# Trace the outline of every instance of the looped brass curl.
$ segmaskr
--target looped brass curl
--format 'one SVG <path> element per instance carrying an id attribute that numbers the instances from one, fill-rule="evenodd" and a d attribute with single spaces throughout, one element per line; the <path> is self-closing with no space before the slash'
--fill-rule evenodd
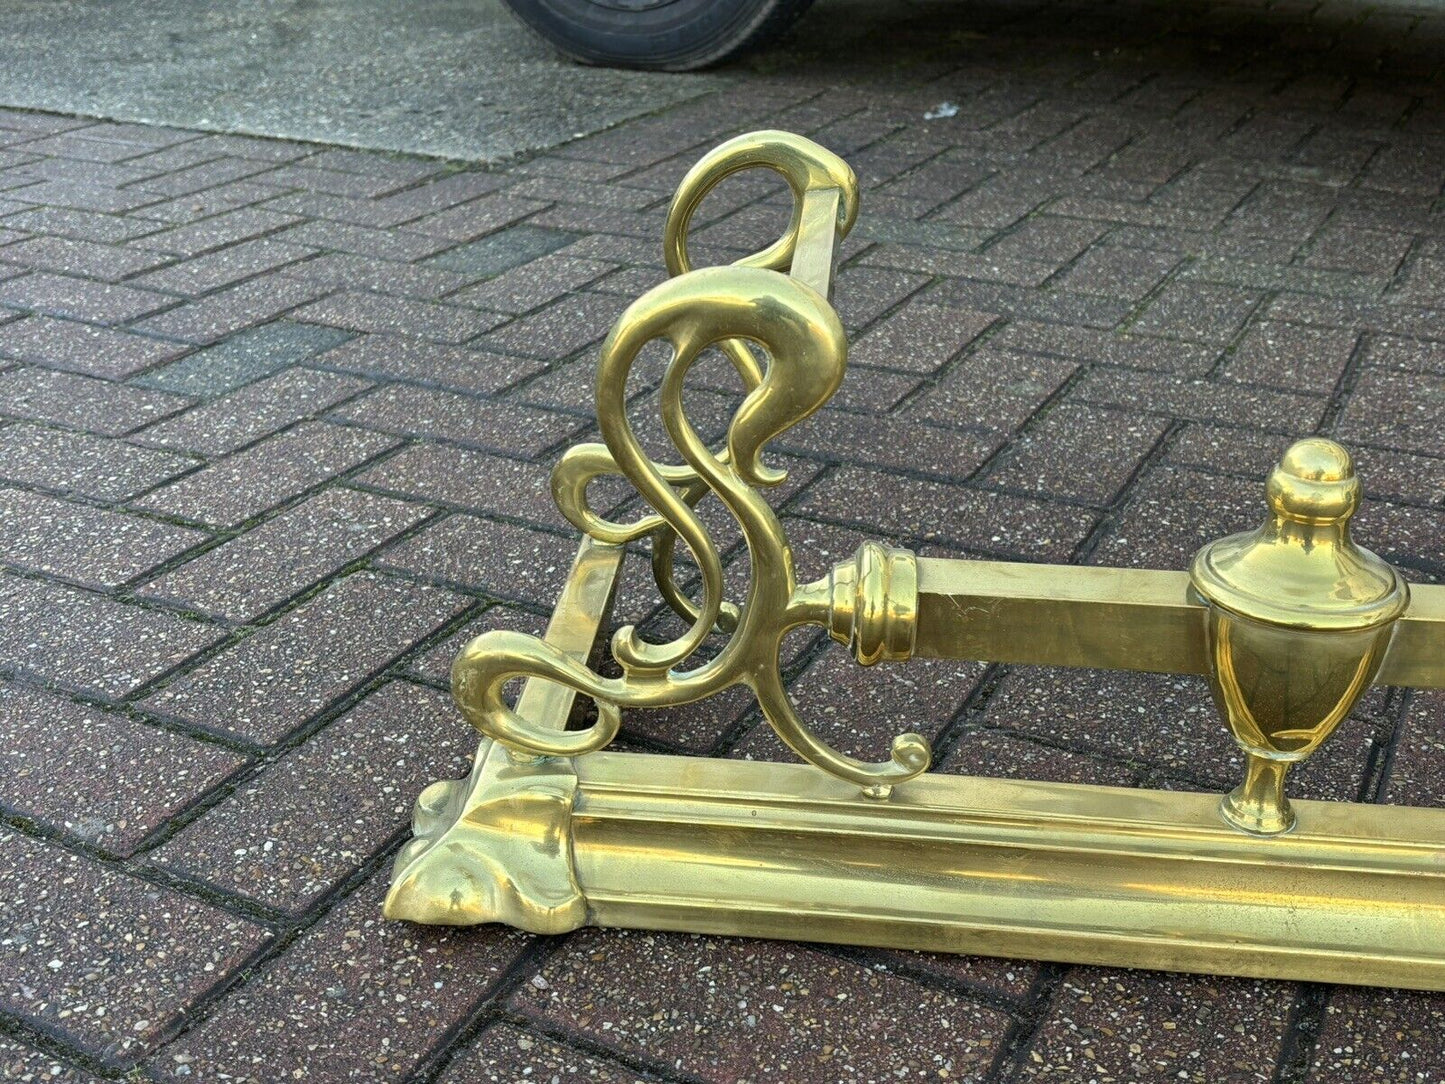
<path id="1" fill-rule="evenodd" d="M 777 484 L 785 475 L 766 466 L 761 456 L 769 441 L 817 411 L 836 391 L 845 373 L 847 340 L 836 313 L 814 289 L 776 272 L 748 267 L 723 267 L 688 273 L 650 290 L 624 313 L 602 346 L 597 388 L 598 417 L 605 445 L 585 444 L 568 451 L 554 470 L 553 491 L 566 518 L 598 541 L 620 544 L 666 527 L 688 544 L 702 573 L 702 597 L 688 631 L 666 644 L 646 642 L 631 625 L 617 631 L 611 648 L 623 676 L 604 679 L 543 641 L 516 633 L 488 633 L 470 643 L 453 667 L 453 692 L 466 717 L 483 733 L 515 750 L 538 755 L 575 756 L 601 749 L 615 737 L 621 707 L 656 707 L 688 703 L 742 682 L 752 688 L 766 717 L 785 743 L 804 759 L 877 795 L 928 769 L 929 745 L 915 733 L 895 738 L 888 762 L 868 763 L 845 756 L 819 740 L 796 715 L 777 668 L 784 634 L 802 624 L 828 624 L 828 600 L 796 583 L 791 552 L 777 516 L 755 487 Z M 735 412 L 722 453 L 709 450 L 684 414 L 681 387 L 690 367 L 704 348 L 729 339 L 756 343 L 768 358 L 760 380 Z M 732 636 L 716 657 L 686 671 L 678 669 L 700 646 L 723 612 L 722 560 L 686 495 L 692 478 L 716 495 L 738 522 L 748 547 L 753 575 Z M 658 465 L 644 452 L 626 416 L 624 390 L 628 372 L 642 348 L 657 338 L 669 342 L 674 353 L 661 385 L 661 412 L 667 432 L 687 466 Z M 566 732 L 535 727 L 505 705 L 501 686 L 516 677 L 534 677 L 564 685 L 597 701 L 600 718 L 590 729 Z M 627 525 L 606 520 L 587 507 L 586 490 L 592 477 L 615 471 L 633 483 L 655 512 Z"/>
<path id="2" fill-rule="evenodd" d="M 693 215 L 707 194 L 725 178 L 749 168 L 767 168 L 779 174 L 788 183 L 794 198 L 791 221 L 785 234 L 766 249 L 737 261 L 736 265 L 784 271 L 791 265 L 799 236 L 804 193 L 813 189 L 836 188 L 841 192 L 837 238 L 844 239 L 856 220 L 859 204 L 856 175 L 845 161 L 813 142 L 795 134 L 776 130 L 764 130 L 741 135 L 716 147 L 695 164 L 682 181 L 670 205 L 664 233 L 664 256 L 669 274 L 676 276 L 692 270 L 686 237 Z"/>
<path id="3" fill-rule="evenodd" d="M 786 272 L 794 257 L 802 224 L 804 198 L 809 191 L 828 188 L 838 189 L 839 199 L 835 237 L 840 240 L 850 231 L 858 213 L 859 199 L 856 176 L 845 161 L 810 140 L 781 130 L 765 130 L 742 135 L 717 146 L 694 165 L 681 182 L 670 205 L 664 230 L 664 258 L 669 275 L 676 276 L 693 271 L 686 240 L 694 213 L 705 198 L 720 182 L 737 173 L 756 168 L 770 169 L 785 180 L 794 196 L 790 222 L 783 236 L 766 249 L 737 261 L 734 266 L 757 267 Z M 676 582 L 674 561 L 678 535 L 665 525 L 653 532 L 651 560 L 654 579 L 662 596 L 675 613 L 688 622 L 697 621 L 700 611 Z M 715 344 L 737 370 L 746 391 L 752 391 L 763 377 L 756 358 L 742 340 L 727 340 Z M 693 475 L 677 481 L 682 499 L 692 507 L 711 491 L 705 481 Z M 723 602 L 716 625 L 721 632 L 730 633 L 736 629 L 738 611 L 731 603 Z"/>

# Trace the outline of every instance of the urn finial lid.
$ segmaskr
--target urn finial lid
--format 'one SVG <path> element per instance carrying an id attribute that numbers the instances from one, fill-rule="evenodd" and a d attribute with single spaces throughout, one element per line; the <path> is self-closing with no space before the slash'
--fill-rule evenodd
<path id="1" fill-rule="evenodd" d="M 1211 542 L 1197 553 L 1190 569 L 1193 588 L 1209 602 L 1254 620 L 1295 628 L 1344 630 L 1369 628 L 1397 618 L 1409 604 L 1408 586 L 1391 565 L 1351 540 L 1348 523 L 1359 505 L 1361 488 L 1347 449 L 1325 438 L 1308 438 L 1291 445 L 1269 476 L 1266 493 L 1271 516 L 1260 529 Z"/>

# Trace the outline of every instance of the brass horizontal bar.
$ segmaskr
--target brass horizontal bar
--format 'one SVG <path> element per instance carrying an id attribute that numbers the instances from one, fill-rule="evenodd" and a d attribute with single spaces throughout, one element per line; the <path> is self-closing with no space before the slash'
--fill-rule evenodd
<path id="1" fill-rule="evenodd" d="M 1204 604 L 1193 595 L 1187 572 L 946 559 L 918 559 L 918 626 L 914 654 L 925 657 L 986 660 L 997 662 L 1189 674 L 1208 673 Z M 1392 644 L 1376 678 L 1376 684 L 1445 688 L 1445 586 L 1412 585 L 1410 608 L 1397 623 Z"/>
<path id="2" fill-rule="evenodd" d="M 1445 989 L 1445 810 L 1300 801 L 1295 831 L 1275 838 L 1249 837 L 1220 821 L 1217 795 L 931 775 L 911 781 L 882 804 L 808 766 L 603 752 L 575 761 L 578 784 L 570 825 L 575 874 L 592 924 L 1007 956 L 1284 979 Z"/>

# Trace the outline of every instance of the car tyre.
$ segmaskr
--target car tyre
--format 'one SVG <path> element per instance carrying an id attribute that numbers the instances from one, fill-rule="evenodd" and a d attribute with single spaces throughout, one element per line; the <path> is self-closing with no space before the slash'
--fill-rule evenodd
<path id="1" fill-rule="evenodd" d="M 775 39 L 808 8 L 813 0 L 504 0 L 508 7 L 540 36 L 565 55 L 586 64 L 672 71 L 696 70 L 722 61 Z"/>

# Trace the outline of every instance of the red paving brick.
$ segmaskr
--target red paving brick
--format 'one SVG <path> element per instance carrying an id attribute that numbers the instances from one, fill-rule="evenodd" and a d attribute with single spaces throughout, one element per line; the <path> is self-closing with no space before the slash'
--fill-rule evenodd
<path id="1" fill-rule="evenodd" d="M 378 912 L 390 858 L 423 782 L 463 774 L 476 737 L 446 702 L 447 667 L 462 641 L 490 627 L 538 631 L 575 548 L 550 500 L 548 475 L 560 447 L 590 438 L 594 346 L 629 301 L 662 279 L 660 238 L 668 195 L 701 150 L 743 126 L 796 129 L 847 155 L 863 182 L 862 218 L 843 247 L 834 300 L 852 337 L 852 370 L 829 408 L 777 442 L 792 479 L 777 492 L 803 577 L 816 577 L 870 536 L 941 553 L 1178 569 L 1203 541 L 1258 522 L 1263 474 L 1293 436 L 1319 431 L 1354 445 L 1367 492 L 1358 535 L 1422 581 L 1445 576 L 1444 319 L 1445 96 L 1438 87 L 1439 12 L 1324 5 L 1021 8 L 984 2 L 948 16 L 919 7 L 878 48 L 898 62 L 855 72 L 841 56 L 758 70 L 694 101 L 493 169 L 334 148 L 0 110 L 0 566 L 0 1076 L 23 1081 L 635 1081 L 1277 1081 L 1281 1084 L 1445 1080 L 1442 996 L 1041 965 L 1020 961 L 601 931 L 545 942 L 497 928 L 444 930 L 385 923 Z M 944 663 L 861 671 L 812 632 L 784 649 L 793 694 L 803 714 L 849 751 L 876 758 L 901 728 L 938 735 L 938 771 L 1183 789 L 1225 787 L 1239 757 L 1198 680 Z M 1440 696 L 1374 692 L 1295 779 L 1297 794 L 1445 804 Z M 625 742 L 690 754 L 784 757 L 747 695 L 735 691 L 693 708 L 627 715 Z M 694 256 L 734 260 L 785 220 L 776 181 L 736 178 L 704 205 Z M 720 436 L 739 397 L 726 367 L 699 366 L 687 403 L 700 432 Z M 619 589 L 619 610 L 658 636 L 677 632 L 637 561 Z M 638 363 L 636 426 L 646 446 L 674 456 L 654 410 L 662 354 Z M 639 515 L 626 487 L 599 482 L 596 507 Z M 722 544 L 737 547 L 737 528 L 703 506 Z M 727 552 L 729 590 L 742 588 L 747 562 Z M 945 99 L 961 105 L 956 117 L 923 119 Z"/>

